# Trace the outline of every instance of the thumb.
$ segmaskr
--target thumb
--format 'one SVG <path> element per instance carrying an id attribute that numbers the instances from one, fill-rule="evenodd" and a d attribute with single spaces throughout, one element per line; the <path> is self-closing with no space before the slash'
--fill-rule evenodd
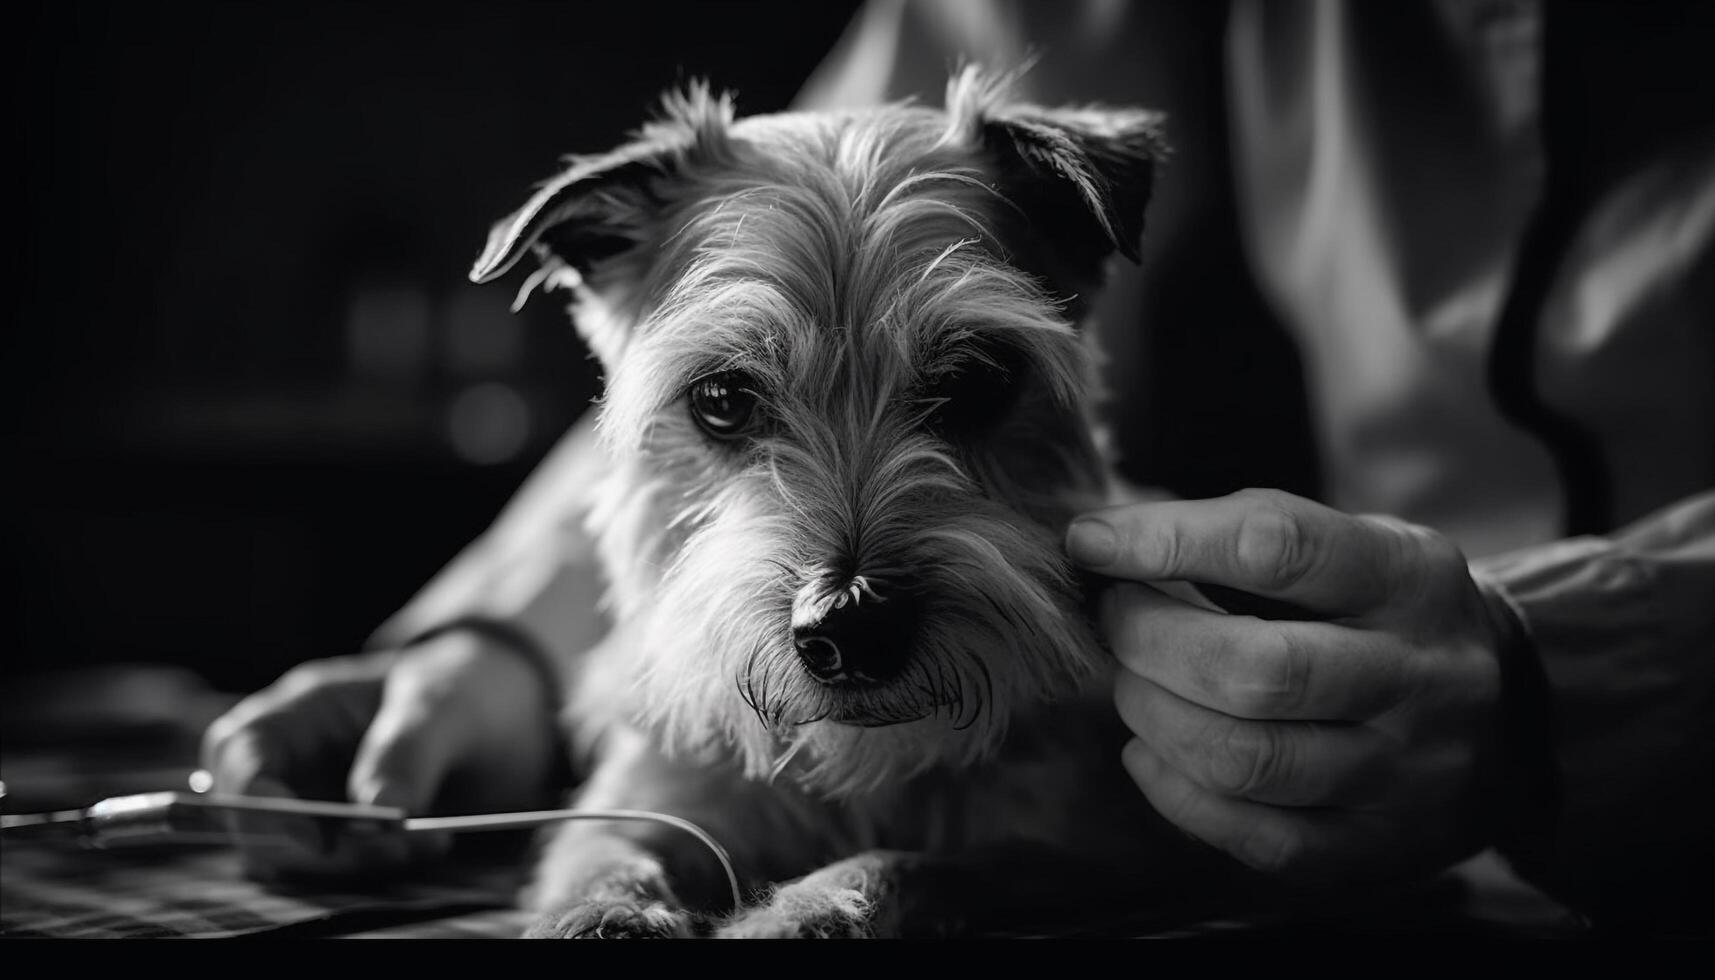
<path id="1" fill-rule="evenodd" d="M 422 815 L 430 809 L 453 764 L 453 745 L 444 723 L 434 724 L 438 714 L 418 686 L 396 683 L 390 677 L 379 710 L 362 739 L 348 775 L 347 792 L 352 802 L 402 809 L 407 815 Z M 416 857 L 443 852 L 449 843 L 446 835 L 413 834 L 408 839 L 410 853 Z"/>
<path id="2" fill-rule="evenodd" d="M 399 808 L 414 815 L 423 813 L 431 803 L 448 767 L 445 739 L 437 738 L 431 727 L 431 714 L 417 707 L 396 704 L 390 694 L 362 739 L 348 775 L 347 789 L 350 799 L 355 803 Z"/>

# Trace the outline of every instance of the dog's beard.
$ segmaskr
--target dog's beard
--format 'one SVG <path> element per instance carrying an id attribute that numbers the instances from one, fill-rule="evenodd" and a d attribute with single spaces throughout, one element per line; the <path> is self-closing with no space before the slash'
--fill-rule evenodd
<path id="1" fill-rule="evenodd" d="M 1101 656 L 1058 548 L 1057 536 L 994 500 L 941 478 L 910 500 L 909 519 L 873 531 L 894 537 L 889 585 L 910 588 L 920 601 L 921 623 L 900 673 L 874 685 L 827 685 L 807 674 L 794 646 L 790 614 L 794 597 L 821 556 L 806 548 L 806 506 L 781 485 L 779 467 L 754 469 L 725 482 L 686 513 L 655 551 L 667 566 L 644 601 L 628 603 L 640 629 L 629 711 L 681 752 L 733 751 L 749 777 L 772 778 L 784 773 L 830 796 L 865 791 L 942 764 L 969 765 L 996 749 L 1016 711 L 1073 690 L 1093 674 Z M 633 491 L 626 496 L 637 506 L 651 495 Z"/>

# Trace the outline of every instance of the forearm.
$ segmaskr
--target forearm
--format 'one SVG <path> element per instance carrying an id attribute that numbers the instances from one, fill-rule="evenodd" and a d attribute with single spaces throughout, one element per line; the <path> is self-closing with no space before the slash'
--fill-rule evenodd
<path id="1" fill-rule="evenodd" d="M 394 647 L 459 621 L 486 621 L 503 624 L 541 652 L 563 689 L 585 652 L 597 644 L 609 626 L 598 605 L 605 583 L 584 524 L 590 490 L 606 473 L 607 459 L 594 437 L 592 412 L 578 422 L 534 472 L 490 528 L 463 551 L 372 636 L 371 647 Z"/>
<path id="2" fill-rule="evenodd" d="M 1515 674 L 1510 682 L 1542 684 L 1538 725 L 1548 726 L 1535 764 L 1545 767 L 1551 794 L 1521 793 L 1526 819 L 1505 822 L 1501 847 L 1522 874 L 1603 924 L 1672 927 L 1671 917 L 1688 918 L 1709 907 L 1715 860 L 1709 830 L 1715 820 L 1715 632 L 1715 491 L 1672 506 L 1610 537 L 1568 540 L 1479 562 L 1475 573 L 1502 592 L 1521 619 L 1537 669 Z"/>

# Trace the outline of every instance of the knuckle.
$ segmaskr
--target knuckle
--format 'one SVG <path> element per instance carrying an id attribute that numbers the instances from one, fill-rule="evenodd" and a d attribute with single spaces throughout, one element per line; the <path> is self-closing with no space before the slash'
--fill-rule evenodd
<path id="1" fill-rule="evenodd" d="M 1298 870 L 1303 866 L 1308 850 L 1305 836 L 1291 824 L 1281 821 L 1255 821 L 1237 842 L 1233 855 L 1252 868 L 1270 874 L 1289 874 Z"/>
<path id="2" fill-rule="evenodd" d="M 1232 668 L 1221 672 L 1218 694 L 1232 711 L 1249 718 L 1273 718 L 1292 712 L 1302 702 L 1307 681 L 1310 659 L 1300 640 L 1277 624 L 1271 624 L 1264 637 L 1235 652 Z"/>
<path id="3" fill-rule="evenodd" d="M 1279 767 L 1279 740 L 1267 726 L 1237 724 L 1228 726 L 1211 744 L 1207 774 L 1217 791 L 1236 796 L 1246 796 L 1268 788 L 1273 782 Z"/>
<path id="4" fill-rule="evenodd" d="M 1236 498 L 1276 506 L 1280 505 L 1291 496 L 1277 488 L 1257 487 L 1248 487 L 1235 492 L 1232 496 Z"/>
<path id="5" fill-rule="evenodd" d="M 1235 562 L 1250 584 L 1266 590 L 1285 589 L 1299 582 L 1311 571 L 1315 556 L 1303 524 L 1296 514 L 1274 502 L 1263 501 L 1265 505 L 1249 510 L 1240 521 L 1235 540 Z"/>
<path id="6" fill-rule="evenodd" d="M 1195 834 L 1203 820 L 1200 802 L 1192 786 L 1180 780 L 1168 780 L 1156 779 L 1143 788 L 1152 805 L 1168 822 Z"/>
<path id="7" fill-rule="evenodd" d="M 1163 577 L 1173 577 L 1184 567 L 1185 557 L 1184 545 L 1180 535 L 1171 524 L 1158 522 L 1140 523 L 1133 522 L 1129 527 L 1125 537 L 1124 547 L 1127 553 L 1141 561 L 1148 567 L 1161 570 Z"/>

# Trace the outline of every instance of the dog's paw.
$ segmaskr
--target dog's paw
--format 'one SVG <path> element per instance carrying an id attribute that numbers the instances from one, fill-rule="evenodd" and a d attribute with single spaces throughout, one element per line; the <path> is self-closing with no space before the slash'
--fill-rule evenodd
<path id="1" fill-rule="evenodd" d="M 759 909 L 738 918 L 721 927 L 715 934 L 716 939 L 801 939 L 870 938 L 870 934 L 865 924 L 838 917 L 829 917 L 807 920 L 783 914 L 771 909 Z"/>
<path id="2" fill-rule="evenodd" d="M 525 932 L 524 938 L 547 939 L 561 938 L 580 939 L 655 939 L 688 938 L 693 935 L 693 923 L 690 914 L 658 901 L 628 902 L 598 902 L 574 905 L 542 916 Z"/>
<path id="3" fill-rule="evenodd" d="M 855 889 L 814 890 L 786 888 L 766 904 L 743 911 L 718 929 L 714 937 L 729 939 L 802 938 L 871 938 L 873 934 L 870 902 Z"/>

